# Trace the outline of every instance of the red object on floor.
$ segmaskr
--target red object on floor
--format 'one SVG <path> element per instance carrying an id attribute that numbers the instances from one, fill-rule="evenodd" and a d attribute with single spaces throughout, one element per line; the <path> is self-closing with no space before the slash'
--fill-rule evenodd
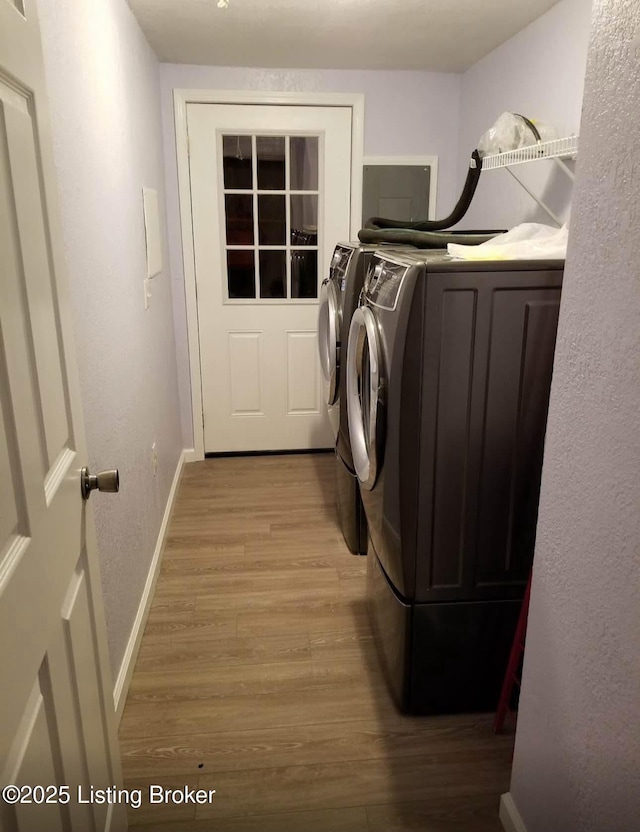
<path id="1" fill-rule="evenodd" d="M 511 648 L 493 727 L 494 733 L 502 733 L 506 717 L 510 710 L 509 705 L 515 684 L 520 687 L 521 679 L 519 674 L 520 660 L 524 651 L 525 641 L 531 586 L 531 574 L 530 572 L 527 584 Z"/>

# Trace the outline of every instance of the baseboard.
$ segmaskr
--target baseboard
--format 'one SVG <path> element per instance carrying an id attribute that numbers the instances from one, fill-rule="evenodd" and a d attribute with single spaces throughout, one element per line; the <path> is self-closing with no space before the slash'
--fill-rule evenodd
<path id="1" fill-rule="evenodd" d="M 167 501 L 152 560 L 136 616 L 114 688 L 114 702 L 118 723 L 121 718 L 141 641 L 158 577 L 166 535 L 170 518 L 186 458 L 190 451 L 184 449 L 180 455 Z"/>
<path id="2" fill-rule="evenodd" d="M 198 461 L 201 461 L 202 457 L 198 456 L 198 455 L 194 448 L 184 449 L 184 462 L 187 463 Z"/>
<path id="3" fill-rule="evenodd" d="M 510 792 L 501 795 L 499 814 L 499 818 L 505 831 L 506 832 L 527 832 L 526 827 L 520 815 Z"/>

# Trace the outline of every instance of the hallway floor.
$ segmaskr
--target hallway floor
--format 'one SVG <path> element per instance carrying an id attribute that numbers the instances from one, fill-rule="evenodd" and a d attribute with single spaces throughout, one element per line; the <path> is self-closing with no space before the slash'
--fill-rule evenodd
<path id="1" fill-rule="evenodd" d="M 350 555 L 341 538 L 334 509 L 334 457 L 328 454 L 304 455 L 212 459 L 186 466 L 174 510 L 156 591 L 119 731 L 126 788 L 147 788 L 150 783 L 172 788 L 216 789 L 213 803 L 201 805 L 144 806 L 129 810 L 130 826 L 169 832 L 497 832 L 502 828 L 497 818 L 499 795 L 508 790 L 513 737 L 492 734 L 491 715 L 410 718 L 396 713 L 380 674 L 364 605 L 365 559 Z"/>

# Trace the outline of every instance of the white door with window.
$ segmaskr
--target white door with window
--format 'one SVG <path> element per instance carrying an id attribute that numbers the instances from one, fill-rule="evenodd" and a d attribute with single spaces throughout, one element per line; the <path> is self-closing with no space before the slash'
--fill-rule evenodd
<path id="1" fill-rule="evenodd" d="M 317 346 L 318 291 L 336 242 L 349 238 L 350 216 L 352 108 L 348 107 L 245 105 L 188 103 L 187 119 L 205 446 L 205 452 L 282 450 L 333 447 L 333 438 L 323 397 Z"/>
<path id="2" fill-rule="evenodd" d="M 62 273 L 61 233 L 58 221 L 38 24 L 35 1 L 0 0 L 0 649 L 0 773 L 5 800 L 0 802 L 0 828 L 14 832 L 126 830 L 125 806 L 78 803 L 78 790 L 122 785 L 113 698 L 107 663 L 106 637 L 92 519 L 81 496 L 80 469 L 87 464 L 76 375 L 69 305 Z"/>

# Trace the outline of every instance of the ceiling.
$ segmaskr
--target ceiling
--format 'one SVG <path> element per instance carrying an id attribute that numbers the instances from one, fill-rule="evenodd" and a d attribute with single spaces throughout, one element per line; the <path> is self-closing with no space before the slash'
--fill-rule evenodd
<path id="1" fill-rule="evenodd" d="M 130 5 L 149 41 L 161 61 L 226 66 L 278 68 L 403 69 L 462 72 L 553 6 L 559 0 L 228 0 L 228 8 L 218 8 L 218 0 L 129 0 Z"/>

